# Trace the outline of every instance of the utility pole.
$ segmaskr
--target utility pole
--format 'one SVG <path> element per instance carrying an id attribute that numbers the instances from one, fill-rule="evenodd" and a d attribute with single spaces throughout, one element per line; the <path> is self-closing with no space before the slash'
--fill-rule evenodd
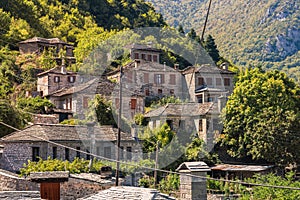
<path id="1" fill-rule="evenodd" d="M 122 83 L 123 69 L 121 65 L 120 69 L 120 73 L 119 88 L 119 104 L 118 121 L 118 128 L 117 141 L 117 145 L 116 168 L 116 181 L 115 185 L 118 186 L 119 186 L 119 180 L 120 162 L 120 149 L 121 131 L 121 123 L 122 105 Z"/>
<path id="2" fill-rule="evenodd" d="M 211 6 L 212 0 L 210 0 L 209 3 L 209 4 L 206 16 L 204 25 L 201 37 L 201 42 L 205 41 L 204 40 L 205 29 L 206 29 L 208 19 Z"/>
<path id="3" fill-rule="evenodd" d="M 156 188 L 157 184 L 157 173 L 158 163 L 158 159 L 159 145 L 159 140 L 157 140 L 156 145 L 156 149 L 155 164 L 154 179 L 154 188 Z"/>

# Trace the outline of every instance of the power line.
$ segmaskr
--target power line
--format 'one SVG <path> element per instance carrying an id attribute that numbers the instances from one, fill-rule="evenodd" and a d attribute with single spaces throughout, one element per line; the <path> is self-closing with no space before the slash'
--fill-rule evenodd
<path id="1" fill-rule="evenodd" d="M 203 176 L 188 174 L 184 174 L 179 172 L 167 171 L 169 170 L 156 169 L 151 167 L 141 166 L 136 164 L 124 162 L 122 161 L 118 161 L 114 159 L 107 158 L 102 156 L 80 150 L 61 144 L 42 138 L 41 137 L 26 133 L 27 136 L 35 137 L 36 138 L 51 144 L 69 149 L 78 152 L 95 157 L 101 159 L 106 160 L 112 162 L 117 162 L 121 164 L 132 166 L 154 171 L 155 170 L 166 173 L 172 174 L 183 175 L 198 178 L 217 181 L 224 182 L 239 184 L 251 186 L 257 186 L 273 188 L 281 189 L 300 190 L 300 188 L 294 187 L 284 186 L 270 185 L 264 184 L 250 183 L 242 181 L 237 181 L 221 179 L 214 178 Z M 0 125 L 1 124 L 10 128 L 17 131 L 23 131 L 19 129 L 0 121 Z"/>

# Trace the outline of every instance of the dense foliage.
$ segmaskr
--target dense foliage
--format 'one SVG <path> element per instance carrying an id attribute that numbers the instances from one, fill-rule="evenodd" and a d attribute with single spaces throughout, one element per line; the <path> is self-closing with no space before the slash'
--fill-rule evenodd
<path id="1" fill-rule="evenodd" d="M 98 172 L 102 166 L 110 166 L 114 170 L 116 170 L 116 163 L 104 160 L 93 159 L 92 165 L 89 166 L 90 160 L 75 158 L 72 162 L 65 160 L 66 161 L 56 159 L 52 159 L 48 156 L 47 160 L 39 159 L 39 161 L 35 162 L 28 160 L 28 163 L 23 165 L 25 166 L 20 170 L 22 176 L 31 174 L 29 172 L 33 172 L 56 171 L 68 171 L 71 173 Z M 152 160 L 141 160 L 137 162 L 132 161 L 120 164 L 120 169 L 124 174 L 128 173 L 129 174 L 140 171 L 148 171 L 144 168 L 153 168 L 154 164 Z"/>
<path id="2" fill-rule="evenodd" d="M 23 118 L 22 113 L 21 113 L 11 105 L 11 103 L 7 100 L 0 99 L 0 121 L 5 123 L 13 127 L 17 128 L 21 128 L 24 126 L 24 122 Z M 1 137 L 15 131 L 15 130 L 6 126 L 2 124 L 0 124 L 0 137 Z"/>
<path id="3" fill-rule="evenodd" d="M 22 98 L 17 99 L 17 108 L 22 110 L 22 111 L 39 114 L 45 114 L 45 113 L 50 111 L 53 107 L 54 109 L 54 104 L 52 104 L 49 100 L 45 98 L 42 98 L 39 96 L 36 97 Z"/>
<path id="4" fill-rule="evenodd" d="M 298 87 L 293 80 L 289 79 L 285 74 L 277 71 L 262 72 L 257 68 L 253 69 L 248 69 L 238 75 L 235 87 L 233 93 L 229 98 L 226 107 L 223 111 L 222 117 L 224 126 L 223 132 L 224 132 L 222 142 L 228 147 L 228 151 L 230 155 L 237 157 L 251 156 L 255 160 L 260 159 L 264 159 L 270 162 L 284 165 L 297 162 L 300 159 L 299 150 L 300 101 L 299 96 L 300 92 Z"/>
<path id="5" fill-rule="evenodd" d="M 300 196 L 299 190 L 286 189 L 269 187 L 259 186 L 250 186 L 246 184 L 242 185 L 237 183 L 232 183 L 214 180 L 208 180 L 207 185 L 208 191 L 213 193 L 224 194 L 228 196 L 231 194 L 238 194 L 240 195 L 239 199 L 244 200 L 249 200 L 253 199 L 262 200 L 266 199 L 269 200 L 281 200 L 298 199 Z M 295 173 L 290 172 L 284 177 L 278 176 L 274 174 L 270 173 L 265 175 L 257 174 L 250 178 L 243 180 L 245 182 L 252 184 L 259 184 L 271 186 L 277 186 L 299 188 L 300 182 L 294 180 Z"/>

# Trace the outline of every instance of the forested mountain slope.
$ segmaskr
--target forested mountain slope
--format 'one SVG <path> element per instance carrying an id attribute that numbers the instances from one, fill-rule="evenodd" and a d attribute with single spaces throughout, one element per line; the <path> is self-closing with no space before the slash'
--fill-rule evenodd
<path id="1" fill-rule="evenodd" d="M 225 57 L 231 60 L 235 63 L 242 64 L 262 65 L 267 68 L 281 69 L 299 77 L 300 55 L 300 1 L 296 0 L 223 0 L 213 0 L 212 2 L 206 34 L 212 34 L 215 39 L 221 53 Z M 157 11 L 161 13 L 169 24 L 174 26 L 183 25 L 186 31 L 193 27 L 200 35 L 203 28 L 204 21 L 208 5 L 208 0 L 202 0 L 198 1 L 194 0 L 147 0 L 153 3 Z"/>
<path id="2" fill-rule="evenodd" d="M 89 28 L 97 26 L 107 30 L 115 29 L 120 30 L 124 28 L 131 28 L 145 26 L 163 26 L 165 23 L 161 15 L 156 13 L 151 4 L 140 0 L 122 1 L 100 0 L 20 0 L 0 0 L 0 18 L 1 22 L 0 39 L 1 39 L 7 42 L 14 43 L 26 39 L 33 36 L 46 37 L 57 37 L 69 42 L 76 42 L 77 34 Z"/>

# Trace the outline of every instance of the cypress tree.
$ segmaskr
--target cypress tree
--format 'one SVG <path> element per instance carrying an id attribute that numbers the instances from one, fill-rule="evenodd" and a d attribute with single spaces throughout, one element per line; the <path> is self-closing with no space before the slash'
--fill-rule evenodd
<path id="1" fill-rule="evenodd" d="M 204 47 L 215 63 L 217 63 L 220 59 L 219 50 L 217 48 L 217 44 L 216 46 L 214 38 L 210 35 L 208 35 L 204 43 Z"/>

